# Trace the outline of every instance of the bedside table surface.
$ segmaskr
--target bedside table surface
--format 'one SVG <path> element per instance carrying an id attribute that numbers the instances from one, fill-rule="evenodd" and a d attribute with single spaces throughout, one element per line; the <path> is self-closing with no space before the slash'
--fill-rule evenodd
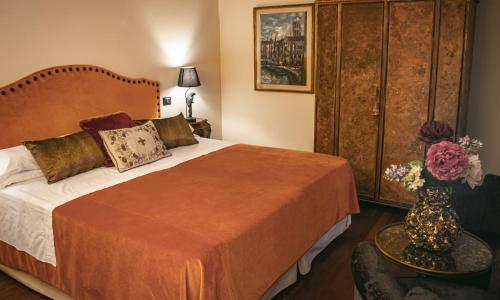
<path id="1" fill-rule="evenodd" d="M 196 118 L 195 121 L 191 122 L 187 122 L 191 124 L 194 123 L 198 123 L 203 122 L 208 120 L 204 118 Z"/>
<path id="2" fill-rule="evenodd" d="M 192 122 L 188 122 L 191 126 L 193 129 L 193 133 L 202 137 L 206 138 L 210 138 L 211 132 L 211 125 L 209 124 L 207 119 L 201 118 L 196 118 L 196 120 Z"/>
<path id="3" fill-rule="evenodd" d="M 397 263 L 420 273 L 432 276 L 441 277 L 456 277 L 473 275 L 487 271 L 491 266 L 493 259 L 493 253 L 490 247 L 482 240 L 469 232 L 463 231 L 452 249 L 444 253 L 432 252 L 417 248 L 411 245 L 404 229 L 403 223 L 396 223 L 385 226 L 382 230 L 378 232 L 375 238 L 375 243 L 378 249 L 388 258 Z"/>

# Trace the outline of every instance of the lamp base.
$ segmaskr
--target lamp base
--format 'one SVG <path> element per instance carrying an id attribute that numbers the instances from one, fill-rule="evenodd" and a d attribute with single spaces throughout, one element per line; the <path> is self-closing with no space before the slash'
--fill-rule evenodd
<path id="1" fill-rule="evenodd" d="M 192 123 L 196 122 L 196 118 L 192 117 L 187 117 L 185 118 L 187 122 Z"/>

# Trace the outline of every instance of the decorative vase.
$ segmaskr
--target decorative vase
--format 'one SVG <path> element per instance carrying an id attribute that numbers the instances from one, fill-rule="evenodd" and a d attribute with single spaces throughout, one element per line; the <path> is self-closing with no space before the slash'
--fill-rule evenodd
<path id="1" fill-rule="evenodd" d="M 459 219 L 457 214 L 451 205 L 451 187 L 447 186 L 430 186 L 418 189 L 418 201 L 408 213 L 405 219 L 405 230 L 410 241 L 415 247 L 422 248 L 429 251 L 442 252 L 446 251 L 452 248 L 458 237 L 461 231 Z"/>

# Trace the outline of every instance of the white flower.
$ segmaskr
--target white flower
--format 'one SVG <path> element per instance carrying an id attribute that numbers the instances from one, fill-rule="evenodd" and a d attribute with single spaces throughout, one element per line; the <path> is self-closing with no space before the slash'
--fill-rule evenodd
<path id="1" fill-rule="evenodd" d="M 472 189 L 473 189 L 477 186 L 482 184 L 483 176 L 483 172 L 481 162 L 479 158 L 479 155 L 475 154 L 470 154 L 468 157 L 468 167 L 465 174 L 463 182 L 467 182 Z"/>
<path id="2" fill-rule="evenodd" d="M 465 136 L 458 139 L 458 144 L 465 149 L 468 153 L 472 153 L 474 154 L 478 152 L 483 146 L 483 143 L 480 141 L 476 139 L 473 139 L 468 136 Z"/>
<path id="3" fill-rule="evenodd" d="M 425 180 L 421 178 L 421 174 L 423 169 L 422 164 L 412 163 L 410 165 L 411 168 L 407 175 L 404 178 L 404 184 L 406 188 L 410 191 L 415 191 L 419 188 L 423 186 L 425 182 Z"/>
<path id="4" fill-rule="evenodd" d="M 390 181 L 392 181 L 401 182 L 407 174 L 408 173 L 410 168 L 408 166 L 402 165 L 397 165 L 391 164 L 385 171 L 385 173 L 384 178 Z"/>

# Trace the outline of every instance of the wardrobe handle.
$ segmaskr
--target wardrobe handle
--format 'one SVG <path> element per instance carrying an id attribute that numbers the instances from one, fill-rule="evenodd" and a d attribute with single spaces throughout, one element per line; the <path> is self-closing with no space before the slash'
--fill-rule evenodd
<path id="1" fill-rule="evenodd" d="M 379 116 L 380 114 L 380 89 L 378 86 L 376 89 L 376 97 L 374 105 L 372 109 L 372 116 Z"/>

